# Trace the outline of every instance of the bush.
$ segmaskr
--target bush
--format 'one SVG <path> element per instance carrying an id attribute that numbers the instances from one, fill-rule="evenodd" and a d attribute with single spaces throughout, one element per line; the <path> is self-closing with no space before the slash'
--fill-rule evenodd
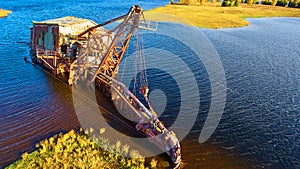
<path id="1" fill-rule="evenodd" d="M 123 147 L 119 141 L 115 144 L 111 144 L 106 140 L 102 138 L 98 137 L 93 139 L 93 140 L 83 133 L 79 134 L 72 130 L 64 135 L 62 134 L 56 135 L 46 140 L 42 141 L 36 145 L 37 150 L 29 154 L 25 152 L 22 156 L 22 159 L 19 160 L 7 167 L 8 169 L 13 168 L 81 168 L 140 168 L 145 168 L 145 159 L 140 156 L 138 152 L 134 150 L 130 150 L 129 146 L 125 145 Z M 125 154 L 131 154 L 138 158 L 127 158 L 120 155 L 111 153 L 102 149 L 101 147 L 104 147 L 124 155 Z M 94 132 L 91 129 L 90 132 Z M 99 142 L 97 144 L 94 142 Z"/>
<path id="2" fill-rule="evenodd" d="M 222 3 L 222 7 L 228 7 L 230 3 L 230 1 L 226 0 L 227 1 L 224 0 Z"/>
<path id="3" fill-rule="evenodd" d="M 261 1 L 261 4 L 266 5 L 271 5 L 272 3 L 272 2 L 268 0 L 265 0 Z"/>
<path id="4" fill-rule="evenodd" d="M 248 4 L 253 4 L 253 0 L 246 0 L 245 2 Z"/>
<path id="5" fill-rule="evenodd" d="M 259 0 L 245 0 L 244 4 L 245 3 L 250 4 L 259 4 Z"/>
<path id="6" fill-rule="evenodd" d="M 238 6 L 239 4 L 238 0 L 233 1 L 225 0 L 222 2 L 222 7 L 227 7 Z"/>
<path id="7" fill-rule="evenodd" d="M 276 7 L 277 6 L 283 6 L 287 5 L 287 1 L 283 0 L 285 1 L 277 1 Z"/>

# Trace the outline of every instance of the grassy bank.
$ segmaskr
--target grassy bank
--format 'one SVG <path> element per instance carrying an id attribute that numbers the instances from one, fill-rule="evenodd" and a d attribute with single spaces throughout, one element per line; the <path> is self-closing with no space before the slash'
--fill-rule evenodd
<path id="1" fill-rule="evenodd" d="M 72 130 L 69 133 L 56 135 L 46 140 L 42 141 L 36 145 L 37 149 L 33 152 L 29 154 L 25 152 L 22 156 L 22 159 L 19 160 L 7 167 L 8 169 L 17 168 L 126 168 L 130 169 L 139 168 L 145 168 L 145 159 L 139 155 L 137 151 L 130 149 L 130 147 L 126 145 L 121 145 L 120 141 L 115 143 L 116 144 L 111 144 L 106 140 L 100 137 L 92 139 L 83 133 L 77 133 Z M 105 148 L 119 153 L 120 155 L 111 153 L 102 149 L 101 147 L 105 147 Z M 148 165 L 150 167 L 155 167 L 157 161 L 153 160 Z M 129 155 L 136 158 L 125 158 Z"/>
<path id="2" fill-rule="evenodd" d="M 11 11 L 0 9 L 0 18 L 6 17 L 7 15 L 11 13 Z"/>
<path id="3" fill-rule="evenodd" d="M 177 5 L 168 5 L 150 10 L 146 12 L 146 17 L 152 20 L 163 21 L 177 22 L 187 24 L 192 26 L 196 26 L 204 28 L 221 28 L 240 27 L 249 25 L 249 22 L 246 21 L 245 18 L 273 17 L 300 17 L 300 9 L 274 6 L 266 5 L 256 5 L 240 4 L 239 7 L 221 7 L 221 3 L 210 4 L 212 3 L 208 3 L 204 6 L 199 6 Z"/>

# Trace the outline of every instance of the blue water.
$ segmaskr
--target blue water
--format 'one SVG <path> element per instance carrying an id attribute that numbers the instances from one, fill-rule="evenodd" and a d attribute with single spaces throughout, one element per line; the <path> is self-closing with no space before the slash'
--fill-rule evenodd
<path id="1" fill-rule="evenodd" d="M 187 168 L 296 168 L 300 166 L 300 57 L 300 19 L 292 18 L 263 18 L 261 19 L 249 19 L 251 24 L 247 27 L 234 29 L 202 30 L 215 47 L 220 57 L 225 72 L 227 87 L 227 93 L 225 110 L 217 130 L 207 142 L 203 144 L 196 143 L 197 137 L 202 126 L 209 107 L 210 87 L 205 69 L 202 64 L 192 66 L 195 70 L 199 67 L 202 73 L 197 79 L 198 83 L 202 85 L 201 96 L 202 114 L 198 118 L 189 137 L 182 141 L 183 157 Z M 30 29 L 32 20 L 40 21 L 65 16 L 75 16 L 91 19 L 99 23 L 126 13 L 131 5 L 140 4 L 145 10 L 169 3 L 168 2 L 155 0 L 149 1 L 98 1 L 60 1 L 56 0 L 36 2 L 32 0 L 25 1 L 9 0 L 1 3 L 1 8 L 12 10 L 12 14 L 5 18 L 0 19 L 0 101 L 0 166 L 5 166 L 18 159 L 23 152 L 33 150 L 35 143 L 61 131 L 66 131 L 79 126 L 78 120 L 74 111 L 71 91 L 69 87 L 53 78 L 36 66 L 24 63 L 23 56 L 29 56 L 29 45 Z M 158 72 L 162 77 L 153 77 L 151 73 L 155 74 L 156 69 L 150 69 L 149 73 L 150 83 L 157 88 L 161 86 L 168 92 L 168 87 L 164 82 L 164 72 Z M 160 44 L 153 37 L 155 43 L 148 42 L 145 48 Z M 162 63 L 156 60 L 157 64 L 174 65 L 172 60 Z M 177 106 L 166 107 L 170 111 L 177 111 Z M 168 38 L 161 37 L 157 39 L 169 42 Z M 178 76 L 185 78 L 183 73 L 178 72 Z M 151 35 L 144 39 L 151 41 Z M 179 46 L 174 47 L 178 50 Z"/>
<path id="2" fill-rule="evenodd" d="M 276 168 L 297 168 L 300 164 L 300 68 L 300 50 L 299 46 L 300 36 L 300 19 L 290 18 L 264 18 L 262 19 L 248 19 L 251 25 L 244 28 L 234 29 L 204 30 L 207 35 L 217 49 L 222 61 L 226 74 L 227 84 L 228 90 L 226 107 L 221 122 L 213 140 L 218 142 L 226 147 L 230 147 L 255 162 L 257 167 Z"/>

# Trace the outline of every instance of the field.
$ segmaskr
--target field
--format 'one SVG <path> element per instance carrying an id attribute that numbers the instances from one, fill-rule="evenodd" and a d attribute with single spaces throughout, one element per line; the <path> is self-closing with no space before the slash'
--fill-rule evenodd
<path id="1" fill-rule="evenodd" d="M 10 12 L 11 14 L 11 11 L 0 9 L 0 18 L 6 17 Z"/>
<path id="2" fill-rule="evenodd" d="M 193 26 L 197 26 L 203 28 L 223 28 L 240 27 L 249 25 L 249 22 L 246 21 L 245 18 L 275 17 L 300 17 L 300 8 L 291 8 L 275 6 L 265 5 L 256 5 L 240 4 L 239 7 L 221 7 L 220 3 L 211 4 L 213 3 L 208 3 L 204 6 L 199 6 L 177 5 L 168 5 L 160 7 L 150 10 L 146 12 L 145 17 L 151 20 L 177 22 L 182 23 Z"/>

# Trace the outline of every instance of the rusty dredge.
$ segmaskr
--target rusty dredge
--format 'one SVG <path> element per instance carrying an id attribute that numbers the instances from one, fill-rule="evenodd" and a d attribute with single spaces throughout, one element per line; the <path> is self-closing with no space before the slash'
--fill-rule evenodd
<path id="1" fill-rule="evenodd" d="M 174 132 L 168 130 L 158 118 L 156 113 L 152 108 L 148 100 L 148 91 L 149 91 L 143 53 L 144 52 L 140 52 L 140 58 L 138 58 L 141 70 L 140 87 L 139 91 L 144 97 L 146 101 L 145 105 L 123 84 L 116 80 L 118 72 L 119 65 L 126 51 L 130 41 L 133 36 L 140 36 L 134 33 L 136 29 L 143 29 L 155 31 L 157 28 L 157 23 L 149 22 L 144 19 L 143 10 L 137 5 L 131 7 L 128 13 L 100 24 L 97 24 L 90 20 L 73 17 L 66 17 L 40 22 L 33 22 L 33 27 L 31 30 L 31 58 L 33 62 L 41 65 L 52 72 L 53 76 L 66 75 L 68 84 L 71 85 L 77 84 L 80 80 L 85 80 L 90 84 L 94 83 L 96 87 L 107 88 L 106 92 L 110 92 L 111 99 L 114 101 L 118 100 L 130 107 L 130 112 L 138 119 L 135 127 L 138 131 L 143 133 L 149 140 L 160 148 L 169 155 L 173 163 L 174 168 L 179 167 L 181 160 L 181 150 L 179 142 Z M 110 30 L 103 29 L 103 26 L 113 23 L 117 26 Z M 140 48 L 142 45 L 137 44 Z"/>

